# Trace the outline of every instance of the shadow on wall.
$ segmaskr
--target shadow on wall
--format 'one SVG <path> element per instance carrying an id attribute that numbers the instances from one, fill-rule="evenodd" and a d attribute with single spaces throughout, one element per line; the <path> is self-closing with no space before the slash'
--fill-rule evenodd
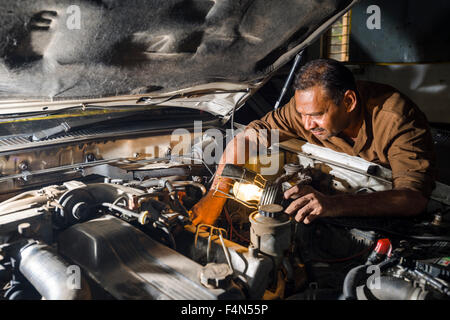
<path id="1" fill-rule="evenodd" d="M 360 80 L 366 80 L 383 83 L 393 86 L 413 100 L 426 115 L 430 122 L 450 123 L 450 63 L 440 64 L 395 65 L 361 65 L 353 68 L 356 78 Z"/>

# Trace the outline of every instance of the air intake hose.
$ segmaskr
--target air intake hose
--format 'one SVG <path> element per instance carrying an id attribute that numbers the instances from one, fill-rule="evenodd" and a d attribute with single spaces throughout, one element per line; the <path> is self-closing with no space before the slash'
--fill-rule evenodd
<path id="1" fill-rule="evenodd" d="M 20 250 L 20 259 L 19 270 L 24 276 L 45 299 L 50 300 L 83 300 L 91 298 L 91 291 L 86 281 L 79 271 L 79 267 L 72 266 L 55 253 L 52 248 L 47 245 L 34 242 L 24 247 Z"/>
<path id="2" fill-rule="evenodd" d="M 378 300 L 424 300 L 429 292 L 423 290 L 419 287 L 414 287 L 411 282 L 408 282 L 402 279 L 396 278 L 389 276 L 381 276 L 379 279 L 379 288 L 375 289 L 369 289 L 371 294 Z"/>

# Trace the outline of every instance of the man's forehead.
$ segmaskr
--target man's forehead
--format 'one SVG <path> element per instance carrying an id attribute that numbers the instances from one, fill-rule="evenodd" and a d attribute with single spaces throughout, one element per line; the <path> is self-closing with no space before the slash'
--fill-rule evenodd
<path id="1" fill-rule="evenodd" d="M 295 99 L 296 107 L 297 111 L 303 114 L 310 114 L 322 112 L 326 111 L 329 99 L 324 88 L 320 86 L 316 86 L 303 90 L 295 90 Z"/>

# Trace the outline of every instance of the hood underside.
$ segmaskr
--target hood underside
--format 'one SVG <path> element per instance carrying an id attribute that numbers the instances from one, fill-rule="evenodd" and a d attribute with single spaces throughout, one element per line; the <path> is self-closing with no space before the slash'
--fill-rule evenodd
<path id="1" fill-rule="evenodd" d="M 278 1 L 256 0 L 140 0 L 128 1 L 106 0 L 79 1 L 67 0 L 60 1 L 9 0 L 0 2 L 0 19 L 2 23 L 0 31 L 0 100 L 43 100 L 48 101 L 88 99 L 128 95 L 161 94 L 211 83 L 233 83 L 255 88 L 300 50 L 308 44 L 356 1 L 348 0 L 294 0 Z"/>

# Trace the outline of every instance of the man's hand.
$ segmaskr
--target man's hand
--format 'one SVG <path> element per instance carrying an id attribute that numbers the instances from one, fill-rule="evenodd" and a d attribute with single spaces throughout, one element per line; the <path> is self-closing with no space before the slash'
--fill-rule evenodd
<path id="1" fill-rule="evenodd" d="M 318 217 L 335 217 L 339 216 L 368 217 L 394 216 L 403 217 L 420 215 L 426 208 L 428 199 L 423 196 L 421 192 L 407 189 L 396 189 L 363 194 L 342 194 L 331 196 L 324 195 L 313 188 L 309 186 L 294 186 L 283 194 L 286 199 L 290 198 L 295 200 L 286 208 L 285 212 L 290 215 L 295 214 L 295 220 L 299 222 L 309 223 Z"/>
<path id="2" fill-rule="evenodd" d="M 318 217 L 335 216 L 337 212 L 336 213 L 334 202 L 331 197 L 325 195 L 319 192 L 310 186 L 298 186 L 298 185 L 291 188 L 284 193 L 284 199 L 296 199 L 286 208 L 285 212 L 290 215 L 294 214 L 296 222 L 301 222 L 308 224 Z"/>
<path id="3" fill-rule="evenodd" d="M 223 207 L 226 201 L 226 198 L 214 195 L 214 191 L 210 190 L 192 209 L 191 213 L 191 217 L 194 225 L 202 224 L 206 224 L 213 225 L 219 217 L 221 213 Z"/>

